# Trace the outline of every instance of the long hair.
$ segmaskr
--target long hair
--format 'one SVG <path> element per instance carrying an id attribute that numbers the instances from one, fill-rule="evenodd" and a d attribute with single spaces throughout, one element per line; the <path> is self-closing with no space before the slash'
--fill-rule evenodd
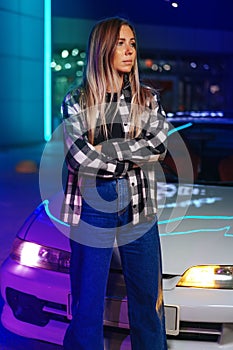
<path id="1" fill-rule="evenodd" d="M 118 72 L 113 67 L 113 60 L 114 54 L 119 37 L 120 30 L 123 25 L 129 26 L 133 32 L 136 42 L 136 35 L 135 30 L 131 23 L 124 19 L 119 17 L 113 17 L 98 22 L 93 28 L 90 34 L 87 48 L 86 63 L 83 77 L 82 92 L 80 98 L 80 104 L 81 108 L 86 109 L 87 121 L 89 131 L 89 140 L 92 144 L 94 140 L 94 134 L 96 126 L 96 112 L 100 114 L 102 129 L 107 139 L 106 114 L 106 101 L 107 85 L 110 86 L 111 93 L 110 102 L 113 100 L 114 88 L 117 88 L 118 94 L 118 104 L 122 86 L 119 86 Z M 130 108 L 131 127 L 129 133 L 130 138 L 140 135 L 140 113 L 144 107 L 153 102 L 151 90 L 141 85 L 139 80 L 138 59 L 136 56 L 134 65 L 128 77 L 131 87 L 132 98 Z"/>

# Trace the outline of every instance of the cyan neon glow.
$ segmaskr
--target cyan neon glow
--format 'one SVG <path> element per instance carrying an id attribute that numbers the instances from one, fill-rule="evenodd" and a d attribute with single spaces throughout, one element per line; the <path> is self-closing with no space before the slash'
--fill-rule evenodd
<path id="1" fill-rule="evenodd" d="M 49 209 L 49 200 L 44 200 L 40 206 L 43 205 L 44 205 L 45 211 L 49 218 L 58 223 L 67 227 L 71 226 L 70 225 L 60 220 L 53 215 L 52 214 Z"/>
<path id="2" fill-rule="evenodd" d="M 160 233 L 160 236 L 182 235 L 204 232 L 215 232 L 224 231 L 224 236 L 233 237 L 233 232 L 231 233 L 229 232 L 231 228 L 231 225 L 230 225 L 218 228 L 203 228 L 178 232 Z M 158 222 L 159 225 L 168 224 L 174 222 L 181 221 L 189 219 L 206 220 L 233 220 L 233 216 L 226 216 L 220 215 L 206 216 L 192 215 L 188 215 L 183 217 L 178 217 L 171 219 L 159 221 Z"/>
<path id="3" fill-rule="evenodd" d="M 52 102 L 51 93 L 51 0 L 44 0 L 44 137 L 45 141 L 49 141 L 51 137 L 52 131 L 52 119 L 51 115 L 52 111 L 51 100 Z"/>
<path id="4" fill-rule="evenodd" d="M 168 136 L 169 136 L 175 132 L 177 132 L 185 128 L 187 128 L 193 125 L 193 123 L 189 122 L 189 123 L 182 125 L 173 129 L 168 131 Z"/>
<path id="5" fill-rule="evenodd" d="M 196 219 L 213 220 L 233 220 L 233 216 L 225 216 L 219 215 L 221 216 L 215 215 L 206 216 L 192 215 L 188 215 L 183 217 L 178 217 L 171 219 L 159 221 L 159 224 L 165 224 L 173 222 L 180 221 L 187 219 Z"/>
<path id="6" fill-rule="evenodd" d="M 232 237 L 233 235 L 233 233 L 229 233 L 231 226 L 223 226 L 225 227 L 215 228 L 201 229 L 191 230 L 176 232 L 178 231 L 166 233 L 160 233 L 160 236 L 167 236 L 184 235 L 196 233 L 205 232 L 219 232 L 223 231 L 224 232 L 224 236 L 228 236 Z"/>
<path id="7" fill-rule="evenodd" d="M 224 231 L 224 236 L 233 237 L 233 232 L 231 233 L 229 232 L 231 228 L 231 225 L 230 225 L 218 228 L 207 228 L 196 229 L 178 232 L 162 233 L 160 233 L 160 236 L 182 235 L 193 234 L 191 233 L 210 232 L 217 232 Z M 189 215 L 182 217 L 178 217 L 171 219 L 166 220 L 158 221 L 159 226 L 166 224 L 168 224 L 174 222 L 181 221 L 189 219 L 208 220 L 233 220 L 233 216 L 221 216 L 223 215 L 215 216 L 216 215 L 210 216 Z M 67 227 L 71 226 L 70 225 L 60 220 L 53 215 L 51 213 L 49 209 L 49 200 L 45 200 L 40 204 L 44 206 L 46 213 L 47 214 L 49 218 L 58 223 Z"/>

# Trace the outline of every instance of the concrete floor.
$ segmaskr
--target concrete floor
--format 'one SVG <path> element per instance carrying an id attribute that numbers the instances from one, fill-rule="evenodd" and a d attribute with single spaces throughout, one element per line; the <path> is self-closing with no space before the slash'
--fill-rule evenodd
<path id="1" fill-rule="evenodd" d="M 17 231 L 27 217 L 41 201 L 39 185 L 39 175 L 38 171 L 26 173 L 29 165 L 39 168 L 42 153 L 44 150 L 44 144 L 18 148 L 8 148 L 0 149 L 0 223 L 1 221 L 0 238 L 1 245 L 0 254 L 0 265 L 9 253 Z M 12 333 L 5 329 L 0 322 L 0 350 L 62 350 L 61 346 L 22 337 Z M 106 350 L 131 350 L 129 339 L 126 335 L 106 332 Z M 26 160 L 26 169 L 25 166 L 22 173 L 17 170 Z M 49 162 L 54 161 L 55 153 L 51 152 Z M 0 314 L 3 306 L 3 301 L 0 295 Z"/>

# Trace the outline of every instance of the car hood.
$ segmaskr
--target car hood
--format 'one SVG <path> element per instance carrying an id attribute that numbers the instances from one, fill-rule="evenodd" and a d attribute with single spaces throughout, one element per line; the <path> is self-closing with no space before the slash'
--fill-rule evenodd
<path id="1" fill-rule="evenodd" d="M 233 211 L 232 207 L 233 187 L 215 186 L 163 184 L 160 184 L 158 189 L 159 205 L 159 213 L 158 217 L 161 241 L 163 261 L 163 271 L 167 274 L 181 274 L 191 266 L 206 264 L 232 264 L 233 234 Z"/>
<path id="2" fill-rule="evenodd" d="M 163 266 L 163 272 L 166 274 L 173 274 L 180 275 L 191 266 L 203 264 L 232 264 L 233 238 L 233 212 L 232 207 L 233 187 L 216 186 L 177 184 L 172 184 L 158 183 L 158 219 L 162 250 Z M 70 249 L 68 237 L 70 228 L 59 220 L 59 216 L 63 194 L 58 192 L 51 200 L 45 200 L 35 211 L 22 227 L 18 235 L 22 238 L 43 245 L 69 251 Z"/>

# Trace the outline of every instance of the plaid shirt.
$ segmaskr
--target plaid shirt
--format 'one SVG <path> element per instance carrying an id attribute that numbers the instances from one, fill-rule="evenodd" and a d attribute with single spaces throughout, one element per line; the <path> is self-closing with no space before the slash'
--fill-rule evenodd
<path id="1" fill-rule="evenodd" d="M 103 143 L 101 153 L 97 152 L 92 144 L 88 141 L 86 121 L 79 104 L 80 91 L 77 90 L 67 94 L 63 102 L 61 111 L 63 119 L 65 152 L 68 171 L 65 193 L 61 214 L 61 220 L 72 225 L 78 225 L 81 213 L 82 203 L 81 187 L 84 176 L 96 176 L 106 179 L 116 179 L 122 177 L 127 177 L 131 191 L 131 202 L 133 214 L 133 224 L 139 223 L 142 217 L 154 217 L 157 211 L 155 166 L 155 162 L 161 160 L 165 157 L 166 151 L 168 124 L 165 118 L 165 113 L 160 104 L 157 93 L 153 95 L 157 105 L 155 109 L 148 108 L 141 114 L 141 121 L 143 126 L 143 130 L 140 136 L 133 139 L 127 139 L 127 134 L 129 130 L 129 108 L 128 104 L 130 88 L 123 88 L 118 109 L 118 114 L 120 118 L 122 134 L 118 139 L 111 139 Z M 132 166 L 135 164 L 140 165 L 140 167 Z"/>

